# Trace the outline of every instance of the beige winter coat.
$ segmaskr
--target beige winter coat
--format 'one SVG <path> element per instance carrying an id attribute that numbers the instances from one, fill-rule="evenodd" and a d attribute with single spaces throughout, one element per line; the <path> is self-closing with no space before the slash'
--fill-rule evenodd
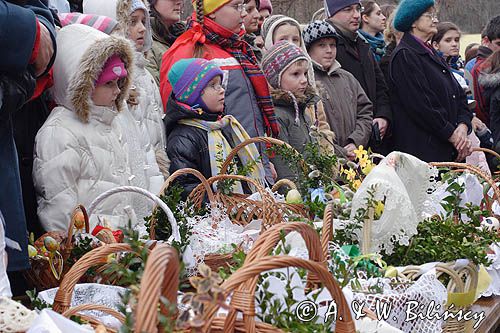
<path id="1" fill-rule="evenodd" d="M 341 155 L 345 155 L 346 151 L 343 147 L 352 142 L 357 147 L 360 145 L 367 146 L 371 133 L 373 114 L 373 106 L 360 84 L 352 74 L 340 68 L 340 64 L 336 61 L 327 72 L 322 66 L 314 62 L 315 73 L 318 89 L 322 98 L 328 123 L 335 134 L 337 143 L 336 152 Z"/>

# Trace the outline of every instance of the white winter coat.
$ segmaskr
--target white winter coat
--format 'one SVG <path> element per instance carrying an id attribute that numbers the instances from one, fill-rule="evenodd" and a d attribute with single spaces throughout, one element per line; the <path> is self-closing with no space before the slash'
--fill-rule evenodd
<path id="1" fill-rule="evenodd" d="M 159 89 L 152 75 L 145 68 L 147 61 L 144 56 L 144 52 L 148 51 L 152 44 L 152 33 L 149 20 L 147 20 L 145 42 L 143 50 L 135 53 L 135 62 L 134 75 L 132 81 L 132 89 L 135 89 L 139 95 L 139 104 L 135 106 L 129 105 L 130 112 L 136 120 L 145 144 L 146 144 L 145 151 L 150 154 L 149 149 L 153 149 L 158 164 L 164 176 L 168 174 L 168 159 L 166 155 L 166 139 L 165 130 L 162 119 L 164 113 Z M 90 14 L 105 15 L 117 20 L 122 33 L 125 37 L 130 14 L 132 13 L 131 8 L 132 2 L 129 0 L 110 0 L 106 1 L 98 0 L 83 0 L 83 13 Z M 148 2 L 143 0 L 144 5 L 149 9 Z M 153 164 L 151 168 L 157 168 Z"/>
<path id="2" fill-rule="evenodd" d="M 122 38 L 109 36 L 88 26 L 76 24 L 62 28 L 57 35 L 58 52 L 54 65 L 54 99 L 59 106 L 54 109 L 36 136 L 34 158 L 33 176 L 38 205 L 38 215 L 45 230 L 66 230 L 70 221 L 70 215 L 76 204 L 82 204 L 87 207 L 99 195 L 105 191 L 123 185 L 129 185 L 131 176 L 125 144 L 125 136 L 115 117 L 122 111 L 130 84 L 129 77 L 124 79 L 123 86 L 113 108 L 95 106 L 90 98 L 94 85 L 107 59 L 117 53 L 125 64 L 127 71 L 132 72 L 133 51 L 129 42 Z M 97 216 L 103 217 L 109 222 L 111 227 L 125 226 L 129 218 L 123 209 L 131 204 L 130 194 L 115 194 L 98 206 L 91 218 L 92 225 L 97 224 Z"/>

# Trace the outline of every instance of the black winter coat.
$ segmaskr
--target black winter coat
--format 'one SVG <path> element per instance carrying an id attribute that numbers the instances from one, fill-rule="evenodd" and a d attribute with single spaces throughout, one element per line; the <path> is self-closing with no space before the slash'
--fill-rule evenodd
<path id="1" fill-rule="evenodd" d="M 484 89 L 484 99 L 487 106 L 489 110 L 489 127 L 492 132 L 494 144 L 494 147 L 497 152 L 500 151 L 500 72 L 495 73 L 482 73 L 479 75 L 478 82 L 480 86 Z"/>
<path id="2" fill-rule="evenodd" d="M 200 171 L 206 179 L 212 176 L 208 144 L 208 136 L 205 130 L 191 126 L 176 123 L 182 119 L 200 119 L 208 121 L 216 121 L 219 115 L 204 112 L 200 114 L 181 105 L 171 96 L 168 101 L 166 114 L 164 121 L 167 137 L 167 154 L 170 161 L 170 174 L 182 168 L 192 168 Z M 186 199 L 193 189 L 200 183 L 199 179 L 191 175 L 184 175 L 176 178 L 176 183 L 180 185 L 184 188 L 183 199 Z"/>
<path id="3" fill-rule="evenodd" d="M 334 26 L 340 37 L 337 42 L 337 52 L 336 59 L 341 65 L 343 69 L 351 73 L 359 82 L 373 104 L 373 110 L 374 118 L 381 117 L 386 119 L 392 123 L 392 113 L 390 105 L 389 94 L 383 73 L 374 58 L 369 44 L 364 40 L 358 36 L 354 41 L 343 34 L 340 28 Z"/>
<path id="4" fill-rule="evenodd" d="M 447 64 L 435 52 L 418 41 L 410 33 L 405 33 L 402 40 L 393 52 L 389 68 L 391 99 L 393 112 L 393 134 L 395 149 L 409 153 L 427 162 L 436 161 L 452 161 L 457 157 L 457 152 L 452 144 L 448 140 L 460 123 L 465 123 L 471 131 L 472 113 L 468 111 L 465 93 L 454 77 Z"/>

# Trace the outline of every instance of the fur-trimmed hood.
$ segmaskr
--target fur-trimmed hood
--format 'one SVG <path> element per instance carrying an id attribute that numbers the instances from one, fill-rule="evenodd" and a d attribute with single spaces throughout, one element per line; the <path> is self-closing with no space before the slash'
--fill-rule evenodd
<path id="1" fill-rule="evenodd" d="M 488 89 L 500 87 L 500 72 L 498 72 L 493 74 L 487 73 L 481 73 L 479 76 L 478 81 L 479 85 L 480 85 L 486 89 Z"/>
<path id="2" fill-rule="evenodd" d="M 126 38 L 128 29 L 129 17 L 133 11 L 131 9 L 132 5 L 132 0 L 83 0 L 83 12 L 86 14 L 94 14 L 107 16 L 115 19 L 118 23 L 121 32 Z M 146 18 L 146 31 L 144 39 L 144 46 L 142 52 L 148 51 L 152 46 L 152 31 L 149 16 L 149 2 L 144 0 L 138 0 L 144 4 L 147 10 L 145 14 Z"/>
<path id="3" fill-rule="evenodd" d="M 299 108 L 303 109 L 307 106 L 311 104 L 317 103 L 320 99 L 316 91 L 313 87 L 309 85 L 306 89 L 304 95 L 295 98 L 299 107 Z M 287 91 L 280 89 L 275 89 L 270 86 L 270 92 L 273 99 L 273 103 L 276 105 L 284 105 L 286 106 L 293 105 L 293 99 Z"/>
<path id="4" fill-rule="evenodd" d="M 109 36 L 86 25 L 74 24 L 62 28 L 57 35 L 58 52 L 53 68 L 53 75 L 54 81 L 53 94 L 56 103 L 76 112 L 80 120 L 87 123 L 92 109 L 91 95 L 97 80 L 106 62 L 112 55 L 117 54 L 123 61 L 128 72 L 128 76 L 124 80 L 123 86 L 115 102 L 117 110 L 122 111 L 131 83 L 134 54 L 132 44 L 126 39 L 119 37 Z"/>

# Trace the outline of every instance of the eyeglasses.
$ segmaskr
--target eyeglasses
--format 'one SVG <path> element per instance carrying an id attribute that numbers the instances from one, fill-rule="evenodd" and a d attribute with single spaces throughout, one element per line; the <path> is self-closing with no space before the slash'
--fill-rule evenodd
<path id="1" fill-rule="evenodd" d="M 430 18 L 432 20 L 438 20 L 438 17 L 436 13 L 426 13 L 428 12 L 424 13 L 420 16 L 424 16 Z"/>
<path id="2" fill-rule="evenodd" d="M 351 13 L 355 11 L 359 13 L 363 12 L 364 11 L 364 7 L 363 7 L 359 4 L 355 6 L 357 7 L 349 6 L 344 8 L 340 11 L 346 13 Z"/>
<path id="3" fill-rule="evenodd" d="M 241 13 L 241 12 L 246 11 L 247 11 L 247 4 L 243 3 L 238 3 L 240 4 L 231 5 L 231 7 L 235 9 L 237 11 Z"/>
<path id="4" fill-rule="evenodd" d="M 221 91 L 223 88 L 224 90 L 224 88 L 221 83 L 212 83 L 208 85 L 207 84 L 207 88 L 210 88 L 217 92 Z"/>

